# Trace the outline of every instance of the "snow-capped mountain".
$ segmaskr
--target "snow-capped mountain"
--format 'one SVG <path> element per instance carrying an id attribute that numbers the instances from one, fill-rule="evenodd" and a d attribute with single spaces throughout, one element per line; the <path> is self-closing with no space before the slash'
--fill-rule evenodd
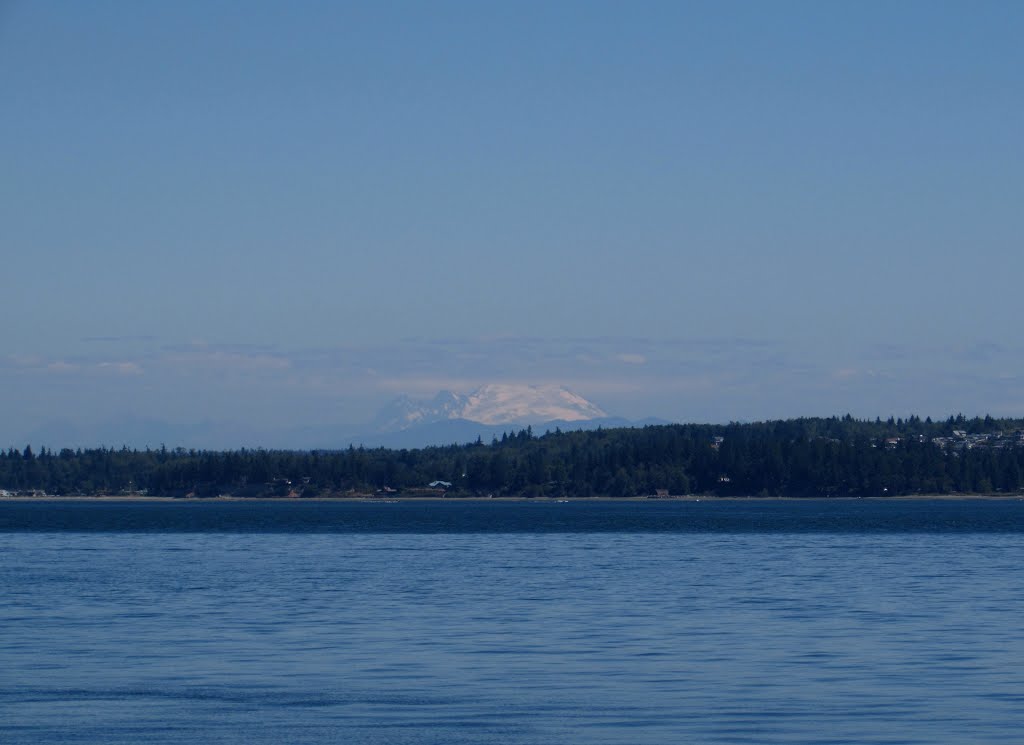
<path id="1" fill-rule="evenodd" d="M 397 432 L 424 425 L 452 420 L 462 420 L 490 425 L 539 423 L 552 421 L 569 422 L 580 422 L 608 417 L 607 413 L 595 404 L 561 386 L 542 385 L 487 384 L 467 394 L 442 391 L 429 401 L 415 401 L 406 396 L 400 396 L 379 413 L 375 425 L 377 432 Z"/>
<path id="2" fill-rule="evenodd" d="M 487 424 L 524 423 L 535 421 L 559 420 L 564 421 L 581 421 L 608 416 L 601 408 L 581 396 L 559 386 L 547 385 L 536 386 L 489 384 L 480 387 L 461 400 L 461 406 L 447 418 L 460 418 Z"/>
<path id="3" fill-rule="evenodd" d="M 505 434 L 531 427 L 538 436 L 549 431 L 639 426 L 668 423 L 663 420 L 649 419 L 634 421 L 608 415 L 596 404 L 562 387 L 553 385 L 528 385 L 488 384 L 466 394 L 443 391 L 430 400 L 417 401 L 407 396 L 397 398 L 381 411 L 376 419 L 362 435 L 353 436 L 348 442 L 369 447 L 416 448 L 437 445 L 463 444 L 481 440 L 486 443 Z"/>

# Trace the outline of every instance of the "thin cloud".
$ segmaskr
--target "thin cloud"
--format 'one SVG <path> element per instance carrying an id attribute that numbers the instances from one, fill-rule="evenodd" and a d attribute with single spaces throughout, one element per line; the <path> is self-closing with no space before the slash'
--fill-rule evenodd
<path id="1" fill-rule="evenodd" d="M 122 375 L 139 375 L 143 373 L 143 367 L 138 362 L 127 360 L 117 360 L 57 359 L 45 360 L 37 358 L 21 358 L 19 369 L 28 372 L 46 374 L 69 375 L 111 374 Z"/>
<path id="2" fill-rule="evenodd" d="M 240 371 L 287 370 L 292 367 L 291 360 L 281 355 L 274 355 L 263 352 L 250 353 L 242 351 L 231 351 L 225 348 L 190 347 L 185 350 L 164 355 L 161 361 L 178 366 L 187 366 L 191 369 L 198 367 Z"/>
<path id="3" fill-rule="evenodd" d="M 45 359 L 37 355 L 18 354 L 16 353 L 7 355 L 3 358 L 6 362 L 8 366 L 15 368 L 35 368 L 44 366 L 47 362 Z"/>
<path id="4" fill-rule="evenodd" d="M 83 337 L 82 341 L 88 343 L 125 343 L 152 342 L 157 340 L 157 337 L 152 335 L 113 335 L 109 336 L 93 336 Z"/>
<path id="5" fill-rule="evenodd" d="M 615 358 L 621 362 L 633 365 L 643 365 L 647 363 L 647 357 L 641 354 L 633 353 L 622 353 L 615 356 Z"/>
<path id="6" fill-rule="evenodd" d="M 129 361 L 122 361 L 120 362 L 105 362 L 99 363 L 96 367 L 99 371 L 113 374 L 134 376 L 143 374 L 143 368 L 138 363 Z"/>
<path id="7" fill-rule="evenodd" d="M 45 368 L 48 372 L 63 373 L 71 373 L 81 371 L 81 366 L 77 364 L 69 363 L 63 360 L 59 360 L 45 364 Z"/>
<path id="8" fill-rule="evenodd" d="M 380 391 L 395 394 L 433 395 L 443 390 L 449 390 L 459 392 L 467 392 L 487 382 L 510 382 L 508 381 L 493 381 L 481 379 L 454 378 L 442 377 L 391 377 L 374 380 L 374 387 Z"/>
<path id="9" fill-rule="evenodd" d="M 1008 350 L 1002 345 L 989 341 L 982 341 L 973 343 L 955 346 L 948 351 L 959 360 L 965 362 L 990 362 L 1006 357 Z"/>

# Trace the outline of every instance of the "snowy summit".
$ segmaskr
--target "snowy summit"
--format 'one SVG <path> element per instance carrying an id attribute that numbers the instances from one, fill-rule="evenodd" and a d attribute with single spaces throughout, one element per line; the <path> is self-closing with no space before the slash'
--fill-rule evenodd
<path id="1" fill-rule="evenodd" d="M 482 386 L 463 398 L 461 407 L 455 417 L 487 424 L 499 424 L 549 420 L 578 421 L 607 417 L 606 413 L 592 402 L 560 386 L 548 385 L 526 385 L 491 384 Z"/>
<path id="2" fill-rule="evenodd" d="M 417 402 L 403 395 L 391 403 L 377 418 L 377 431 L 399 431 L 424 424 L 459 419 L 490 425 L 531 423 L 553 421 L 578 422 L 607 417 L 607 413 L 593 403 L 561 386 L 550 385 L 486 384 L 465 395 L 442 390 L 431 401 Z"/>

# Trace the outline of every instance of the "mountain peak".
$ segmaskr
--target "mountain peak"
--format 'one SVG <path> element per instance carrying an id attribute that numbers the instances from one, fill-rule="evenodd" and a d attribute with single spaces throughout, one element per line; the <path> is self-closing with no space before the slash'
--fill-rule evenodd
<path id="1" fill-rule="evenodd" d="M 378 415 L 376 422 L 377 431 L 399 431 L 424 424 L 459 419 L 490 425 L 513 424 L 538 424 L 551 421 L 579 422 L 607 417 L 606 413 L 595 404 L 560 385 L 494 384 L 481 385 L 467 395 L 442 390 L 430 401 L 416 402 L 405 396 L 398 397 Z"/>
<path id="2" fill-rule="evenodd" d="M 559 420 L 570 421 L 580 421 L 608 416 L 605 412 L 593 403 L 561 386 L 551 385 L 487 384 L 478 388 L 468 395 L 458 417 L 472 421 L 488 424 L 523 423 Z"/>

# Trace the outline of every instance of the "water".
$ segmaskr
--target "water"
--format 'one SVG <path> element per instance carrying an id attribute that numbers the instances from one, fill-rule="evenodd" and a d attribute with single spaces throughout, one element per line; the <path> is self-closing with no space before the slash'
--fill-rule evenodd
<path id="1" fill-rule="evenodd" d="M 446 743 L 1018 743 L 1024 726 L 1024 502 L 865 502 L 397 505 L 189 504 L 0 504 L 0 699 L 0 743 L 352 743 L 363 745 Z"/>

